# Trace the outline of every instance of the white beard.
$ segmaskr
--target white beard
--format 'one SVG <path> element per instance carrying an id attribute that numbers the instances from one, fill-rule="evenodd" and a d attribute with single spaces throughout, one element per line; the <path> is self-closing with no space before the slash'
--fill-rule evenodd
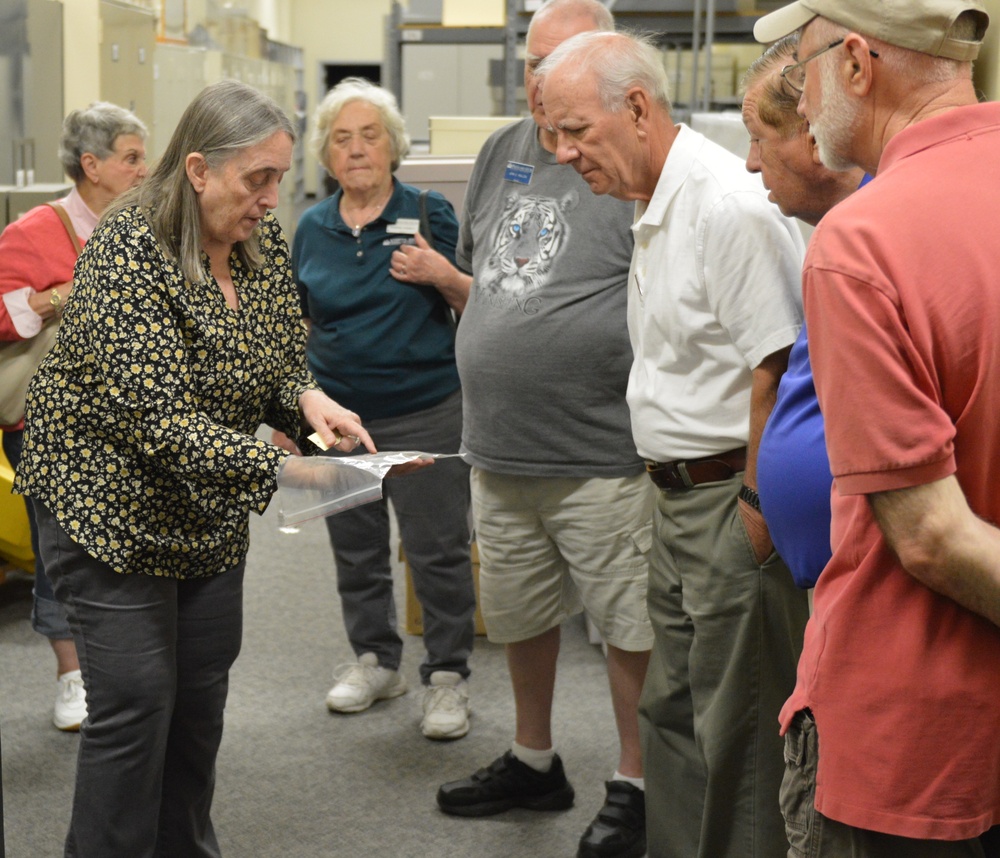
<path id="1" fill-rule="evenodd" d="M 857 166 L 850 158 L 853 140 L 859 123 L 860 110 L 858 105 L 852 101 L 837 80 L 835 64 L 821 61 L 820 74 L 820 109 L 810 123 L 810 130 L 816 141 L 821 162 L 830 170 L 847 171 Z"/>

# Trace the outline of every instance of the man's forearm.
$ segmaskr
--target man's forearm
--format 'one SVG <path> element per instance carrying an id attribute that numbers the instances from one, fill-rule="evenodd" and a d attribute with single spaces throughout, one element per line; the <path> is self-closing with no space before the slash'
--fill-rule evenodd
<path id="1" fill-rule="evenodd" d="M 951 476 L 941 480 L 910 488 L 871 494 L 869 500 L 877 521 L 888 543 L 898 556 L 904 569 L 927 587 L 1000 625 L 1000 529 L 978 518 L 969 506 L 956 477 Z"/>
<path id="2" fill-rule="evenodd" d="M 447 277 L 443 277 L 435 286 L 451 307 L 459 314 L 463 312 L 468 301 L 473 278 L 459 269 L 455 266 L 451 266 L 452 270 Z"/>
<path id="3" fill-rule="evenodd" d="M 744 483 L 752 488 L 756 488 L 756 467 L 757 453 L 764 427 L 776 401 L 777 391 L 780 380 L 787 368 L 790 347 L 767 356 L 753 371 L 752 380 L 746 472 L 744 476 Z"/>

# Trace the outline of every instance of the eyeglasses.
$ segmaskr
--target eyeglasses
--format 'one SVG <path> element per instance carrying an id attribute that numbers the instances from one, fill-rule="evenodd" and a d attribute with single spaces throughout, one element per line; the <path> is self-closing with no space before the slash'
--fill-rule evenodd
<path id="1" fill-rule="evenodd" d="M 814 59 L 844 43 L 846 37 L 842 37 L 810 55 L 804 59 L 792 64 L 784 66 L 780 71 L 780 75 L 789 86 L 797 93 L 803 93 L 806 73 L 805 65 Z M 868 51 L 873 58 L 878 58 L 879 54 L 873 50 Z"/>

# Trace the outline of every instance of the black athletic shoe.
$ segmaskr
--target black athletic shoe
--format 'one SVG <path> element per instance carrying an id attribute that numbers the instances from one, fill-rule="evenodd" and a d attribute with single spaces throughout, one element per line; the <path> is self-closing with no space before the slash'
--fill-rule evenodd
<path id="1" fill-rule="evenodd" d="M 574 790 L 566 778 L 561 760 L 555 754 L 550 771 L 543 773 L 539 772 L 517 759 L 509 750 L 504 755 L 466 779 L 445 783 L 437 792 L 437 802 L 442 811 L 454 815 L 474 817 L 491 815 L 517 807 L 535 810 L 564 810 L 573 806 Z"/>
<path id="2" fill-rule="evenodd" d="M 577 858 L 641 858 L 646 852 L 645 811 L 644 791 L 631 784 L 621 781 L 607 781 L 606 785 L 607 795 L 605 803 L 581 839 Z"/>

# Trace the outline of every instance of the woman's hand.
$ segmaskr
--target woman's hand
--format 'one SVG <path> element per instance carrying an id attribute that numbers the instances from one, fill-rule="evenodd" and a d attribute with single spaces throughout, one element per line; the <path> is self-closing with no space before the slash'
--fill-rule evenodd
<path id="1" fill-rule="evenodd" d="M 431 458 L 419 458 L 408 462 L 392 466 L 386 474 L 387 478 L 400 477 L 412 473 L 434 464 L 435 460 Z"/>
<path id="2" fill-rule="evenodd" d="M 414 234 L 415 245 L 403 244 L 392 254 L 390 269 L 392 276 L 404 282 L 428 285 L 434 285 L 448 276 L 452 267 L 451 263 L 440 253 L 432 249 L 426 240 L 420 233 Z"/>
<path id="3" fill-rule="evenodd" d="M 40 292 L 33 292 L 28 298 L 28 306 L 33 311 L 44 321 L 61 314 L 62 309 L 72 289 L 72 280 L 65 283 L 58 284 Z"/>
<path id="4" fill-rule="evenodd" d="M 321 391 L 310 388 L 300 396 L 299 405 L 305 420 L 317 433 L 328 448 L 349 453 L 362 443 L 370 453 L 378 452 L 368 432 L 363 428 L 359 416 L 341 406 Z"/>
<path id="5" fill-rule="evenodd" d="M 456 313 L 462 313 L 468 300 L 472 278 L 462 272 L 451 263 L 447 257 L 432 249 L 424 237 L 418 233 L 414 235 L 415 245 L 402 245 L 391 255 L 390 274 L 401 282 L 434 286 Z"/>
<path id="6" fill-rule="evenodd" d="M 273 430 L 271 443 L 297 456 L 301 456 L 301 452 L 296 444 L 284 433 L 278 430 Z"/>

